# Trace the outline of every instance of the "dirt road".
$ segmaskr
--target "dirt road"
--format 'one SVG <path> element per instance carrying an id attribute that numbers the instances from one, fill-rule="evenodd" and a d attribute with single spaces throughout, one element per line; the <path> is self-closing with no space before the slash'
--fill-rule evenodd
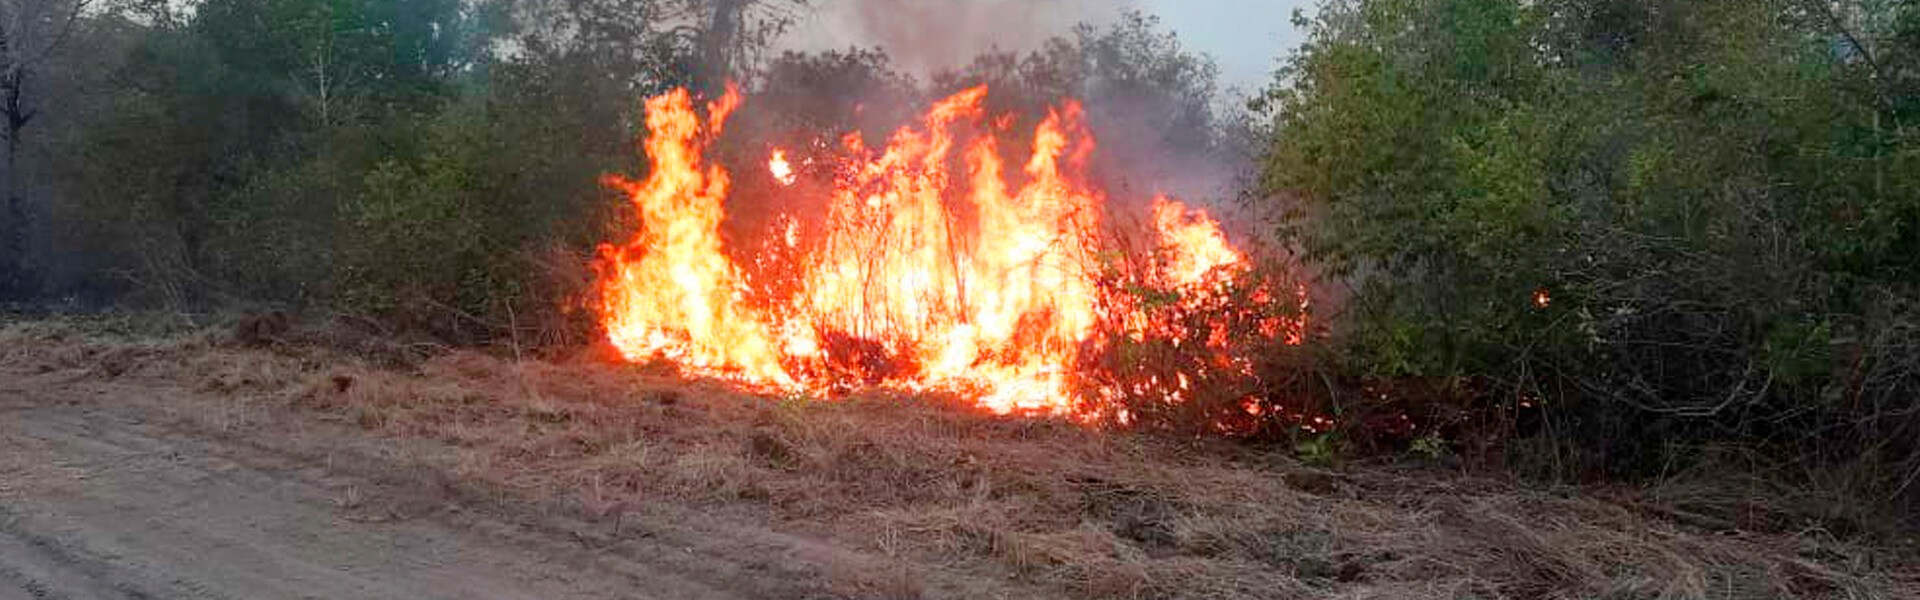
<path id="1" fill-rule="evenodd" d="M 814 577 L 783 575 L 742 557 L 776 557 L 783 548 L 772 532 L 700 531 L 700 525 L 677 527 L 664 515 L 626 527 L 653 527 L 651 534 L 608 537 L 602 524 L 571 523 L 564 517 L 473 508 L 428 472 L 409 465 L 432 459 L 406 447 L 328 435 L 325 424 L 298 423 L 263 415 L 220 414 L 221 407 L 165 398 L 189 392 L 130 381 L 104 382 L 73 374 L 0 373 L 0 600 L 39 598 L 659 598 L 664 599 L 826 596 Z"/>

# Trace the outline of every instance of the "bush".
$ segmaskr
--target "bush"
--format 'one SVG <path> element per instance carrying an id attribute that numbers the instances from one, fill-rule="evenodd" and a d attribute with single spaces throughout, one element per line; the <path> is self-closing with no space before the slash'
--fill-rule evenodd
<path id="1" fill-rule="evenodd" d="M 1567 443 L 1529 444 L 1564 456 L 1527 462 L 1572 465 L 1561 473 L 1660 474 L 1676 467 L 1675 445 L 1734 444 L 1811 469 L 1871 463 L 1879 470 L 1860 492 L 1911 503 L 1919 490 L 1900 484 L 1920 467 L 1912 442 L 1915 390 L 1904 374 L 1920 368 L 1905 346 L 1882 336 L 1911 322 L 1920 186 L 1887 183 L 1915 180 L 1920 141 L 1884 123 L 1900 121 L 1868 65 L 1850 56 L 1834 22 L 1771 3 L 1559 2 L 1524 5 L 1488 0 L 1380 0 L 1332 3 L 1312 25 L 1312 36 L 1284 73 L 1291 81 L 1262 100 L 1277 124 L 1262 183 L 1270 196 L 1295 200 L 1282 232 L 1319 266 L 1357 289 L 1336 327 L 1345 371 L 1389 378 L 1454 380 L 1510 415 L 1535 402 L 1550 407 L 1533 433 L 1561 437 Z"/>
<path id="2" fill-rule="evenodd" d="M 580 302 L 588 284 L 583 268 L 593 242 L 601 238 L 613 210 L 623 203 L 597 185 L 597 173 L 613 170 L 614 157 L 578 151 L 581 142 L 607 137 L 587 130 L 604 126 L 572 116 L 552 117 L 505 94 L 470 100 L 446 110 L 424 126 L 417 155 L 388 158 L 370 170 L 342 209 L 335 274 L 340 307 L 468 343 L 502 338 L 577 339 L 583 315 L 569 309 Z"/>

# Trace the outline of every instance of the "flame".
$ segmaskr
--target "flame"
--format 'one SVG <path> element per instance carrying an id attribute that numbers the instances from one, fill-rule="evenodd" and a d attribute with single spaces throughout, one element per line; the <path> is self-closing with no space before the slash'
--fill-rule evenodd
<path id="1" fill-rule="evenodd" d="M 1155 199 L 1152 208 L 1155 225 L 1162 237 L 1163 245 L 1172 250 L 1172 263 L 1168 268 L 1169 275 L 1177 285 L 1190 285 L 1203 281 L 1208 274 L 1217 268 L 1243 266 L 1246 259 L 1227 242 L 1218 225 L 1204 210 L 1190 209 L 1179 203 L 1163 196 Z"/>
<path id="2" fill-rule="evenodd" d="M 1014 120 L 988 117 L 985 86 L 964 91 L 934 104 L 918 123 L 896 130 L 883 147 L 869 148 L 857 132 L 840 140 L 838 173 L 821 218 L 804 228 L 792 217 L 777 218 L 775 235 L 793 255 L 790 292 L 772 296 L 750 288 L 727 252 L 720 233 L 729 186 L 727 172 L 702 158 L 740 98 L 731 90 L 700 117 L 686 91 L 673 91 L 647 102 L 645 152 L 653 167 L 645 182 L 609 178 L 609 184 L 628 193 L 644 225 L 628 244 L 602 247 L 599 269 L 603 319 L 610 340 L 628 360 L 668 359 L 698 373 L 776 387 L 824 389 L 853 383 L 963 392 L 994 412 L 1070 413 L 1075 408 L 1074 371 L 1085 346 L 1097 342 L 1101 324 L 1142 319 L 1102 290 L 1103 252 L 1111 242 L 1107 197 L 1082 176 L 1096 145 L 1079 104 L 1070 100 L 1049 111 L 1026 140 L 1032 151 L 1024 162 L 1009 166 L 1000 145 Z M 1158 277 L 1178 286 L 1198 286 L 1243 270 L 1247 262 L 1206 213 L 1164 196 L 1152 202 L 1152 223 L 1166 256 Z M 767 165 L 775 180 L 790 186 L 796 178 L 785 150 L 775 149 Z"/>
<path id="3" fill-rule="evenodd" d="M 786 150 L 774 149 L 768 164 L 769 171 L 773 178 L 782 185 L 791 186 L 797 181 L 797 174 L 788 160 Z"/>
<path id="4" fill-rule="evenodd" d="M 738 302 L 738 274 L 724 252 L 718 229 L 724 217 L 723 202 L 731 185 L 725 169 L 705 166 L 702 152 L 739 102 L 738 93 L 730 88 L 724 97 L 709 106 L 709 121 L 704 127 L 693 110 L 691 97 L 681 89 L 648 101 L 646 124 L 652 134 L 644 144 L 644 151 L 655 166 L 646 180 L 637 182 L 614 176 L 605 177 L 605 184 L 628 193 L 645 226 L 626 247 L 601 246 L 601 294 L 604 325 L 613 344 L 627 359 L 637 361 L 662 357 L 703 370 L 714 369 L 735 372 L 755 380 L 791 384 L 764 324 Z"/>

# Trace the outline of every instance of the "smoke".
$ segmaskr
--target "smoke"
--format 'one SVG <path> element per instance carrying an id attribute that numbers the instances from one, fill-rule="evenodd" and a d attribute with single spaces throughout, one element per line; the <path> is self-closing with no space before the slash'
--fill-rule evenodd
<path id="1" fill-rule="evenodd" d="M 1218 67 L 1185 40 L 1179 40 L 1182 54 L 1207 61 L 1181 76 L 1109 66 L 1086 74 L 1090 79 L 1068 89 L 1034 88 L 985 76 L 996 87 L 989 109 L 1038 118 L 1045 110 L 1034 102 L 1055 103 L 1065 93 L 1085 103 L 1087 121 L 1099 142 L 1090 174 L 1118 205 L 1143 210 L 1155 195 L 1166 194 L 1230 215 L 1251 171 L 1250 149 L 1227 146 L 1238 141 L 1218 127 L 1230 121 L 1233 103 L 1217 86 Z M 1094 25 L 1098 36 L 1133 34 L 1125 13 L 1148 8 L 1142 0 L 815 0 L 781 42 L 783 49 L 812 52 L 878 47 L 901 73 L 918 77 L 923 85 L 933 73 L 966 67 L 982 54 L 997 51 L 1021 54 L 1041 48 L 1051 38 L 1072 38 L 1075 25 Z M 855 82 L 833 82 L 823 73 L 782 79 L 754 99 L 759 106 L 809 104 L 828 97 L 833 104 L 864 106 L 866 114 L 899 116 L 863 123 L 871 141 L 882 137 L 923 109 L 926 98 L 884 97 Z M 1145 38 L 1130 37 L 1110 43 L 1106 50 L 1126 52 L 1158 46 Z M 1121 71 L 1150 78 L 1152 82 L 1103 80 Z M 1160 21 L 1146 35 L 1178 33 Z M 1173 65 L 1168 56 L 1156 56 L 1140 64 Z M 922 89 L 936 97 L 959 90 L 950 88 Z M 1234 218 L 1232 223 L 1258 229 L 1251 218 Z M 963 73 L 958 84 L 978 83 Z"/>
<path id="2" fill-rule="evenodd" d="M 1066 33 L 1078 23 L 1109 23 L 1124 11 L 1137 6 L 1137 0 L 823 0 L 813 12 L 802 17 L 795 31 L 786 40 L 792 50 L 812 51 L 858 47 L 881 47 L 906 73 L 921 76 L 965 64 L 986 50 L 1024 51 L 1038 48 L 1046 39 Z"/>

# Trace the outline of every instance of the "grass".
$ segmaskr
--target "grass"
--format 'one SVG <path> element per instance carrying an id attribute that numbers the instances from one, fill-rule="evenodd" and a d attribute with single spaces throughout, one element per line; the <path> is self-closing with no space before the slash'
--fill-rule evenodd
<path id="1" fill-rule="evenodd" d="M 939 595 L 926 575 L 940 570 L 1003 578 L 1072 598 L 1920 598 L 1920 577 L 1911 548 L 1889 539 L 1845 539 L 1821 530 L 1742 529 L 1739 525 L 1691 519 L 1673 497 L 1711 497 L 1712 489 L 1539 489 L 1496 478 L 1378 465 L 1332 471 L 1304 466 L 1285 448 L 1098 431 L 1062 421 L 987 416 L 954 398 L 876 393 L 835 400 L 767 396 L 586 356 L 554 361 L 517 361 L 462 350 L 395 362 L 386 350 L 370 361 L 355 337 L 307 330 L 266 348 L 241 348 L 216 327 L 139 330 L 109 323 L 38 320 L 0 326 L 0 364 L 40 370 L 77 369 L 99 377 L 145 376 L 190 382 L 229 410 L 289 410 L 316 419 L 350 422 L 370 435 L 441 443 L 457 456 L 449 476 L 520 498 L 561 499 L 588 517 L 612 519 L 652 502 L 752 515 L 780 529 L 887 559 L 895 572 L 866 576 L 846 594 L 865 598 Z"/>

